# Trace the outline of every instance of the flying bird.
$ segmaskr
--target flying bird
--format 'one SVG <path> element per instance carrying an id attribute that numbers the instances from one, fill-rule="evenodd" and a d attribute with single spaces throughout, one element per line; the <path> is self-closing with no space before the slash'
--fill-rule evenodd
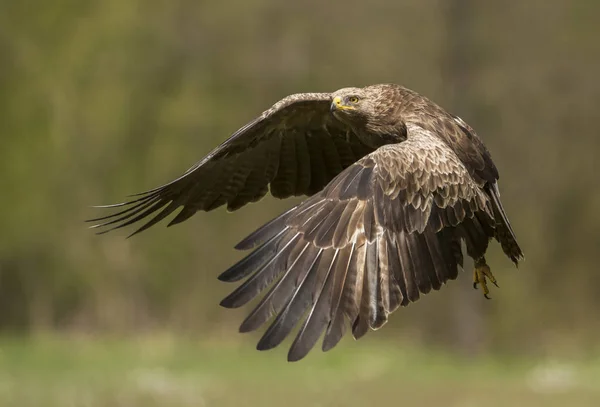
<path id="1" fill-rule="evenodd" d="M 274 197 L 309 196 L 306 200 L 256 230 L 235 247 L 252 252 L 220 275 L 219 280 L 230 282 L 244 281 L 220 303 L 223 307 L 236 308 L 265 293 L 240 326 L 240 332 L 252 331 L 273 320 L 256 346 L 260 350 L 270 349 L 281 343 L 295 326 L 302 324 L 290 348 L 287 360 L 294 361 L 303 358 L 323 335 L 322 350 L 333 349 L 349 327 L 355 339 L 384 325 L 393 311 L 418 300 L 422 295 L 441 288 L 447 281 L 455 279 L 463 265 L 462 241 L 474 262 L 473 285 L 489 297 L 488 282 L 497 283 L 484 257 L 490 240 L 495 239 L 515 265 L 524 258 L 501 202 L 497 169 L 487 148 L 469 125 L 420 94 L 395 84 L 381 84 L 357 88 L 344 88 L 331 93 L 304 93 L 287 96 L 244 126 L 178 178 L 165 185 L 134 196 L 133 200 L 100 208 L 123 208 L 118 212 L 92 220 L 103 232 L 124 227 L 153 216 L 132 234 L 142 232 L 182 207 L 168 226 L 185 221 L 199 211 L 209 211 L 225 205 L 230 212 L 261 199 L 270 191 Z"/>

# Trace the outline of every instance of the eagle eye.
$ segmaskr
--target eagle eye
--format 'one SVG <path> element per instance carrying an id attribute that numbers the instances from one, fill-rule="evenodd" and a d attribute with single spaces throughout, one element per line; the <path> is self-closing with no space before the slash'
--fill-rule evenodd
<path id="1" fill-rule="evenodd" d="M 350 96 L 348 99 L 349 102 L 352 103 L 358 103 L 359 99 L 357 96 Z"/>

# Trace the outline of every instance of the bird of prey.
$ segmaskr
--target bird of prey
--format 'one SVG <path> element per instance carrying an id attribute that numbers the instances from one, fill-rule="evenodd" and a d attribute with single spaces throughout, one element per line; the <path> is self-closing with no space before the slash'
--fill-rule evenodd
<path id="1" fill-rule="evenodd" d="M 181 208 L 168 225 L 181 223 L 199 211 L 209 211 L 225 205 L 231 212 L 270 193 L 277 198 L 308 195 L 306 200 L 256 230 L 236 245 L 236 249 L 253 251 L 218 277 L 227 282 L 245 281 L 221 302 L 223 307 L 236 308 L 265 293 L 240 327 L 241 332 L 252 331 L 274 318 L 256 347 L 262 351 L 279 345 L 295 326 L 302 324 L 290 348 L 287 360 L 294 361 L 303 358 L 323 335 L 322 350 L 334 348 L 349 326 L 355 339 L 383 326 L 392 312 L 456 278 L 463 265 L 462 241 L 474 263 L 473 281 L 488 297 L 488 281 L 497 284 L 484 256 L 493 237 L 516 266 L 523 256 L 500 199 L 497 168 L 484 144 L 469 125 L 420 94 L 395 84 L 381 84 L 357 88 L 344 88 L 331 93 L 303 93 L 285 97 L 235 133 L 177 179 L 165 185 L 134 196 L 131 201 L 102 207 L 125 207 L 117 213 L 95 219 L 96 227 L 121 228 L 153 215 L 151 219 L 132 234 L 139 233 Z"/>

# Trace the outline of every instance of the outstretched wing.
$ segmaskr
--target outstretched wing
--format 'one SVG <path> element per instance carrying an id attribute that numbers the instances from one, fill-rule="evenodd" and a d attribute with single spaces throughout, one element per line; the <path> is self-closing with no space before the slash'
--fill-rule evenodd
<path id="1" fill-rule="evenodd" d="M 168 184 L 137 195 L 138 198 L 120 204 L 104 206 L 104 208 L 127 208 L 114 214 L 89 220 L 93 222 L 103 222 L 93 227 L 112 227 L 106 231 L 127 226 L 151 215 L 156 215 L 133 234 L 139 233 L 163 219 L 179 208 L 184 207 L 168 225 L 177 224 L 187 219 L 199 210 L 208 211 L 224 205 L 231 211 L 262 198 L 268 192 L 269 184 L 272 195 L 279 198 L 302 195 L 311 195 L 320 190 L 335 176 L 345 168 L 373 150 L 360 142 L 351 129 L 330 115 L 331 94 L 327 93 L 306 93 L 288 96 L 277 103 L 259 117 L 242 127 L 227 140 L 178 178 Z"/>
<path id="2" fill-rule="evenodd" d="M 408 141 L 381 147 L 345 170 L 331 181 L 324 190 L 262 227 L 238 244 L 237 249 L 258 248 L 219 277 L 223 281 L 247 280 L 220 303 L 226 307 L 239 307 L 270 288 L 239 328 L 243 331 L 254 330 L 276 315 L 274 320 L 258 343 L 258 350 L 276 347 L 304 317 L 304 322 L 289 351 L 288 360 L 298 360 L 305 356 L 324 332 L 323 351 L 333 348 L 344 334 L 347 320 L 351 323 L 353 336 L 358 339 L 370 329 L 378 329 L 387 321 L 388 315 L 400 306 L 416 301 L 420 295 L 440 288 L 447 280 L 456 278 L 462 262 L 460 239 L 465 239 L 473 252 L 484 252 L 493 233 L 494 220 L 488 197 L 473 180 L 464 165 L 452 150 L 439 137 L 420 127 L 408 124 Z"/>

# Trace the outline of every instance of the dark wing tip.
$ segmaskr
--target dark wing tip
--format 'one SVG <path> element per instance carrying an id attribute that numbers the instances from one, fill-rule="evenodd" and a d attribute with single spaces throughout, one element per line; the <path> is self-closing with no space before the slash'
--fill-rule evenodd
<path id="1" fill-rule="evenodd" d="M 219 281 L 226 282 L 234 282 L 239 280 L 237 279 L 232 278 L 232 273 L 231 273 L 228 268 L 227 270 L 218 275 L 217 278 Z M 223 305 L 222 303 L 221 301 L 221 305 Z"/>
<path id="2" fill-rule="evenodd" d="M 242 304 L 239 305 L 234 302 L 230 296 L 228 296 L 221 300 L 219 304 L 222 306 L 222 307 L 231 309 L 235 308 L 239 308 Z"/>
<path id="3" fill-rule="evenodd" d="M 302 353 L 298 352 L 294 352 L 293 350 L 288 351 L 287 360 L 289 362 L 296 362 L 302 360 L 303 358 L 307 356 L 308 352 Z"/>
<path id="4" fill-rule="evenodd" d="M 116 204 L 92 206 L 93 208 L 104 209 L 122 208 L 124 209 L 108 215 L 86 220 L 85 222 L 102 222 L 89 227 L 93 229 L 106 227 L 114 225 L 98 234 L 105 233 L 128 226 L 157 213 L 153 218 L 129 235 L 127 239 L 147 229 L 165 218 L 181 206 L 190 211 L 190 207 L 186 207 L 186 201 L 188 184 L 182 184 L 181 180 L 189 174 L 189 170 L 187 173 L 173 181 L 160 187 L 144 192 L 129 196 L 138 197 L 129 201 Z M 192 209 L 192 214 L 196 212 Z"/>
<path id="5" fill-rule="evenodd" d="M 256 349 L 260 351 L 265 351 L 273 349 L 278 346 L 280 342 L 276 340 L 272 340 L 270 339 L 272 338 L 263 336 L 259 341 L 256 346 Z"/>
<path id="6" fill-rule="evenodd" d="M 335 347 L 339 342 L 340 339 L 341 341 L 341 336 L 337 337 L 327 336 L 327 334 L 322 343 L 322 351 L 325 352 L 329 351 Z"/>

